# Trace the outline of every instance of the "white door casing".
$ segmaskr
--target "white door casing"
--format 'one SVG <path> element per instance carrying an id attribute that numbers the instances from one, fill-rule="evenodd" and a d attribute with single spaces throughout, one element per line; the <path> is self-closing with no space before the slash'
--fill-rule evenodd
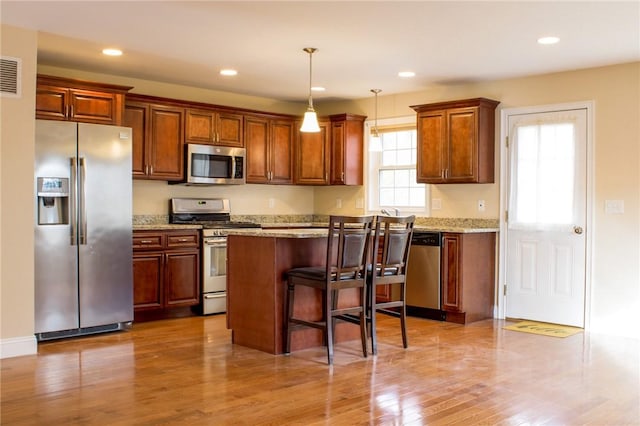
<path id="1" fill-rule="evenodd" d="M 588 311 L 588 276 L 590 233 L 590 162 L 591 156 L 590 129 L 592 109 L 591 104 L 572 104 L 502 111 L 503 141 L 508 134 L 509 146 L 502 146 L 501 195 L 501 211 L 505 211 L 505 217 L 501 218 L 500 274 L 497 316 L 535 320 L 584 327 Z"/>

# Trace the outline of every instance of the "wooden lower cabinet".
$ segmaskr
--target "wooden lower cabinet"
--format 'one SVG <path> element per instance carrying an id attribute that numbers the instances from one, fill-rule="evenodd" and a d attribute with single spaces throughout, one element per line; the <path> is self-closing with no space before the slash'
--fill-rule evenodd
<path id="1" fill-rule="evenodd" d="M 141 321 L 187 315 L 192 313 L 192 307 L 199 305 L 200 301 L 200 261 L 199 232 L 195 230 L 179 231 L 135 231 L 133 237 L 134 242 L 133 257 L 134 303 L 134 320 Z"/>
<path id="2" fill-rule="evenodd" d="M 495 261 L 496 235 L 493 231 L 489 233 L 444 233 L 442 239 L 441 268 L 442 302 L 442 309 L 446 314 L 446 321 L 463 324 L 493 317 L 495 278 Z"/>

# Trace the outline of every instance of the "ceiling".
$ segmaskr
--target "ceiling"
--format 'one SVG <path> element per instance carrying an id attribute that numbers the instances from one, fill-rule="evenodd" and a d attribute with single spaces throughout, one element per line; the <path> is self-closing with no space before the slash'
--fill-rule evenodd
<path id="1" fill-rule="evenodd" d="M 179 84 L 289 101 L 306 102 L 309 88 L 309 55 L 302 51 L 305 46 L 319 49 L 313 56 L 313 84 L 325 87 L 327 91 L 313 94 L 314 102 L 364 98 L 372 95 L 370 89 L 382 89 L 381 95 L 425 90 L 436 85 L 469 83 L 629 62 L 640 60 L 640 2 L 583 1 L 334 1 L 23 1 L 1 0 L 1 23 L 40 31 L 38 39 L 38 62 L 42 64 Z M 536 39 L 547 35 L 559 36 L 560 43 L 550 46 L 538 45 Z M 106 57 L 99 52 L 106 47 L 116 47 L 125 51 L 121 57 Z M 217 73 L 222 68 L 238 69 L 237 77 L 223 77 Z M 412 70 L 417 75 L 409 79 L 398 78 L 397 72 Z"/>

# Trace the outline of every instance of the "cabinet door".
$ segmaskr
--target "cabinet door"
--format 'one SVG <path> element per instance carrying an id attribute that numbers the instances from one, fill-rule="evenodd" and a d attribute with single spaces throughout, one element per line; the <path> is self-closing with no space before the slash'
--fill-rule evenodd
<path id="1" fill-rule="evenodd" d="M 210 144 L 214 143 L 215 137 L 214 133 L 215 121 L 215 115 L 212 111 L 188 109 L 186 111 L 185 140 L 187 142 L 205 144 Z"/>
<path id="2" fill-rule="evenodd" d="M 330 149 L 330 133 L 329 131 L 330 123 L 326 121 L 320 121 L 320 133 L 310 133 L 297 131 L 296 146 L 295 152 L 296 162 L 295 184 L 327 185 L 329 183 Z"/>
<path id="3" fill-rule="evenodd" d="M 149 108 L 145 103 L 126 103 L 124 117 L 124 126 L 132 128 L 132 173 L 134 178 L 145 178 L 147 173 L 147 161 L 148 155 L 147 150 L 148 130 Z"/>
<path id="4" fill-rule="evenodd" d="M 363 185 L 363 144 L 364 124 L 365 116 L 361 116 L 349 114 L 340 114 L 331 116 L 331 153 L 330 184 L 335 185 Z"/>
<path id="5" fill-rule="evenodd" d="M 269 155 L 270 159 L 270 183 L 293 183 L 293 150 L 294 128 L 294 121 L 275 120 L 270 123 L 270 151 Z"/>
<path id="6" fill-rule="evenodd" d="M 166 252 L 165 293 L 167 307 L 180 306 L 189 306 L 198 304 L 200 295 L 199 274 L 199 250 L 192 250 L 183 252 Z"/>
<path id="7" fill-rule="evenodd" d="M 459 312 L 463 312 L 462 289 L 462 284 L 461 280 L 462 272 L 461 252 L 462 248 L 461 238 L 459 234 L 443 234 L 442 242 L 441 271 L 442 295 L 442 309 L 446 311 Z"/>
<path id="8" fill-rule="evenodd" d="M 67 118 L 70 92 L 67 88 L 38 84 L 36 91 L 36 118 L 54 120 L 66 120 Z"/>
<path id="9" fill-rule="evenodd" d="M 447 115 L 448 135 L 448 160 L 446 176 L 447 181 L 454 183 L 473 182 L 477 181 L 478 147 L 477 128 L 478 130 L 477 108 L 461 108 L 448 111 Z"/>
<path id="10" fill-rule="evenodd" d="M 147 140 L 149 153 L 149 165 L 148 178 L 153 179 L 165 180 L 169 181 L 182 179 L 183 171 L 183 125 L 184 109 L 166 106 L 152 105 L 150 111 L 150 124 L 149 139 Z"/>
<path id="11" fill-rule="evenodd" d="M 332 135 L 331 136 L 331 157 L 330 180 L 331 185 L 339 185 L 345 183 L 345 170 L 344 166 L 345 156 L 344 144 L 345 134 L 345 122 L 333 122 L 331 128 Z"/>
<path id="12" fill-rule="evenodd" d="M 244 126 L 245 130 L 246 158 L 246 183 L 268 183 L 269 179 L 268 141 L 269 129 L 269 120 L 256 117 L 246 117 Z"/>
<path id="13" fill-rule="evenodd" d="M 163 304 L 163 266 L 164 254 L 161 252 L 146 252 L 142 253 L 134 253 L 133 256 L 134 310 L 145 310 L 157 308 L 161 308 Z"/>
<path id="14" fill-rule="evenodd" d="M 244 139 L 243 128 L 244 116 L 241 114 L 235 114 L 227 112 L 219 112 L 216 116 L 216 121 L 217 143 L 225 146 L 244 147 Z"/>
<path id="15" fill-rule="evenodd" d="M 423 113 L 418 115 L 417 129 L 418 133 L 417 162 L 417 183 L 442 183 L 444 180 L 444 173 L 446 168 L 445 161 L 447 155 L 446 140 L 446 111 L 435 111 L 433 112 Z"/>
<path id="16" fill-rule="evenodd" d="M 117 125 L 121 124 L 118 112 L 118 97 L 121 96 L 113 93 L 107 93 L 85 90 L 72 89 L 70 92 L 70 112 L 69 117 L 71 120 L 92 123 L 110 125 Z"/>

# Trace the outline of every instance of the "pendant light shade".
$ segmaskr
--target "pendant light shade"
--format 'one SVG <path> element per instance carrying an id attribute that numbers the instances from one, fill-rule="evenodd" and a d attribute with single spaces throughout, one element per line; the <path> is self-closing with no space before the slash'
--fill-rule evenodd
<path id="1" fill-rule="evenodd" d="M 308 108 L 304 115 L 303 123 L 300 129 L 301 132 L 320 132 L 320 128 L 318 122 L 317 115 L 315 111 L 313 106 L 312 93 L 312 54 L 318 49 L 310 47 L 308 47 L 303 49 L 303 51 L 309 54 L 309 89 Z"/>
<path id="2" fill-rule="evenodd" d="M 382 142 L 378 130 L 378 93 L 381 92 L 381 89 L 371 89 L 370 91 L 375 94 L 375 120 L 374 127 L 370 135 L 369 142 L 369 152 L 382 152 Z"/>

